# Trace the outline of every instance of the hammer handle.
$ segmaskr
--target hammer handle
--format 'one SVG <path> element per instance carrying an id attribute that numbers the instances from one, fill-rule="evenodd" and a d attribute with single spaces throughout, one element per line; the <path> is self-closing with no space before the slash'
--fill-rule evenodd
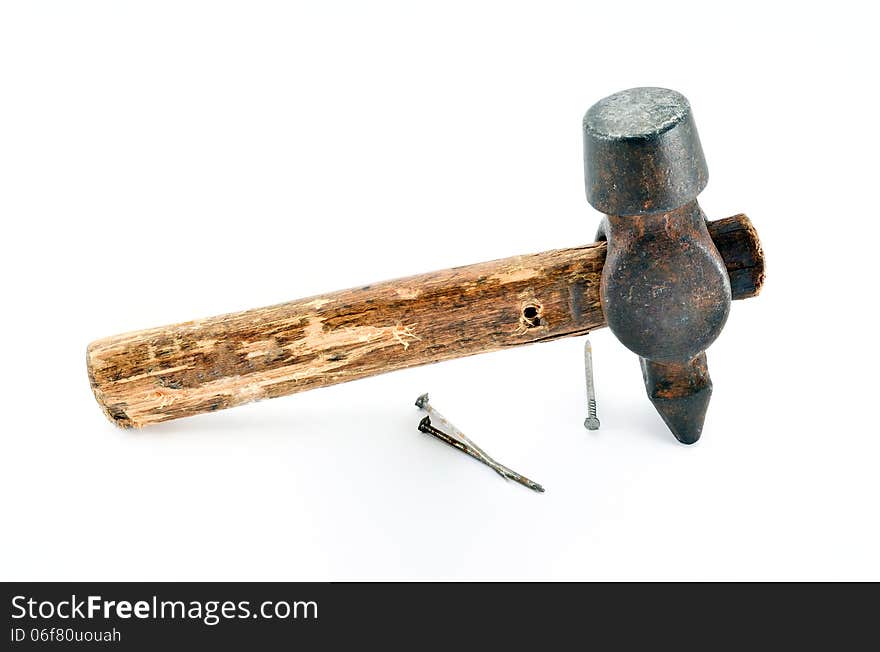
<path id="1" fill-rule="evenodd" d="M 605 325 L 598 289 L 607 246 L 603 243 L 520 256 L 429 273 L 252 310 L 114 336 L 90 343 L 86 352 L 90 385 L 105 414 L 120 427 L 137 427 L 358 379 L 396 370 L 529 343 L 585 334 Z M 746 215 L 739 215 L 709 224 L 709 231 L 728 267 L 735 299 L 756 295 L 763 280 L 763 257 L 757 236 Z"/>

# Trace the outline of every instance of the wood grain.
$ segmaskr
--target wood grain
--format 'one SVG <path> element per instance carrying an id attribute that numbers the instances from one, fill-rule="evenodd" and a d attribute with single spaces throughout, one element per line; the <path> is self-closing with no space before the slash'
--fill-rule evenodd
<path id="1" fill-rule="evenodd" d="M 605 242 L 521 256 L 439 271 L 256 309 L 114 336 L 93 342 L 87 349 L 88 374 L 95 397 L 110 420 L 122 427 L 138 427 L 353 380 L 400 369 L 535 342 L 585 334 L 606 325 L 599 300 L 599 283 L 605 256 Z M 736 284 L 734 299 L 756 295 L 763 280 L 763 256 L 755 231 L 744 214 L 710 223 L 709 229 Z"/>

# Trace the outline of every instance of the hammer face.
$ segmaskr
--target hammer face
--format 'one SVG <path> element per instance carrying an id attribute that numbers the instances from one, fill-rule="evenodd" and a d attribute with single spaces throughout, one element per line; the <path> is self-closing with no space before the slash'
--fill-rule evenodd
<path id="1" fill-rule="evenodd" d="M 600 212 L 611 215 L 635 215 L 676 209 L 696 198 L 708 182 L 708 171 L 689 103 L 684 96 L 672 90 L 660 88 L 634 88 L 604 98 L 591 107 L 584 118 L 584 152 L 587 200 Z"/>

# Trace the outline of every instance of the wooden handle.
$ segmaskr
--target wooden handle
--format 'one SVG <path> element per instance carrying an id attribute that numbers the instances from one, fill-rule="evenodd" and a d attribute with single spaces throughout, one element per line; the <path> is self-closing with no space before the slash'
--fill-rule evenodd
<path id="1" fill-rule="evenodd" d="M 579 335 L 606 326 L 599 298 L 599 285 L 606 248 L 603 243 L 514 257 L 420 275 L 267 307 L 114 336 L 93 342 L 87 349 L 88 374 L 96 399 L 109 418 L 120 427 L 137 427 L 354 380 L 395 370 L 529 343 Z M 763 257 L 757 235 L 745 214 L 710 223 L 708 228 L 727 266 L 735 299 L 757 295 L 763 281 Z"/>

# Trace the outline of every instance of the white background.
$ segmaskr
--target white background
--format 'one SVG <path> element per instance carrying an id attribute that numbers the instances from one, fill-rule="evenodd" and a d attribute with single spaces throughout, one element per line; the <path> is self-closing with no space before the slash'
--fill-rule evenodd
<path id="1" fill-rule="evenodd" d="M 475 2 L 257 3 L 255 2 L 4 2 L 0 11 L 0 218 L 2 222 L 2 451 L 0 455 L 0 579 L 145 580 L 536 579 L 880 579 L 877 378 L 878 153 L 877 22 L 868 3 L 791 4 Z M 715 390 L 701 442 L 691 448 L 677 444 L 645 397 L 637 361 L 606 329 L 593 334 L 601 431 L 586 433 L 580 338 L 429 366 L 135 431 L 116 430 L 101 414 L 86 382 L 85 347 L 101 336 L 307 296 L 397 276 L 590 241 L 600 217 L 584 200 L 580 118 L 593 101 L 639 84 L 680 89 L 692 102 L 712 178 L 699 201 L 713 219 L 746 211 L 760 232 L 768 262 L 767 284 L 760 298 L 735 303 L 726 329 L 708 354 Z M 546 495 L 533 494 L 417 432 L 416 396 L 426 390 L 440 409 L 501 461 L 546 485 Z"/>

